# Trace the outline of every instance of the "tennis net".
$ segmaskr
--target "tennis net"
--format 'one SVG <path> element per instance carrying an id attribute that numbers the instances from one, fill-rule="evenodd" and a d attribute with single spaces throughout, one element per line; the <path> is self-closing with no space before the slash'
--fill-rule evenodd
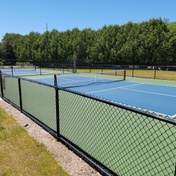
<path id="1" fill-rule="evenodd" d="M 12 76 L 15 75 L 20 75 L 25 74 L 32 73 L 36 71 L 36 67 L 33 65 L 29 65 L 31 66 L 1 66 L 0 68 L 1 72 L 5 74 L 12 75 Z"/>
<path id="2" fill-rule="evenodd" d="M 99 72 L 95 73 L 81 73 L 67 74 L 63 74 L 57 75 L 56 79 L 58 79 L 54 82 L 57 82 L 57 86 L 59 87 L 66 88 L 72 88 L 76 87 L 87 86 L 93 84 L 97 84 L 108 83 L 113 82 L 122 81 L 126 79 L 126 71 L 124 70 L 120 70 L 114 71 L 110 70 L 110 71 Z"/>
<path id="3" fill-rule="evenodd" d="M 24 77 L 29 76 L 44 75 L 50 75 L 50 74 L 52 75 L 62 73 L 62 71 L 54 70 L 47 69 L 43 69 L 39 68 L 34 65 L 30 65 L 28 66 L 2 66 L 0 67 L 1 73 L 8 75 L 15 76 Z"/>

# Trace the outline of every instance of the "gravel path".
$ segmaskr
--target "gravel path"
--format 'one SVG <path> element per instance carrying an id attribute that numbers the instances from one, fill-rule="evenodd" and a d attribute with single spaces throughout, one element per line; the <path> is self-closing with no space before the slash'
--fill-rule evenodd
<path id="1" fill-rule="evenodd" d="M 0 99 L 0 107 L 2 108 L 19 123 L 19 125 L 26 129 L 29 135 L 33 137 L 40 143 L 44 144 L 49 152 L 52 153 L 59 165 L 61 165 L 63 169 L 67 171 L 71 176 L 101 176 L 101 174 L 96 171 L 80 158 L 66 147 L 66 146 L 56 140 L 53 136 L 48 133 L 42 128 L 35 123 L 29 118 L 27 117 L 15 108 L 6 102 L 4 100 Z"/>

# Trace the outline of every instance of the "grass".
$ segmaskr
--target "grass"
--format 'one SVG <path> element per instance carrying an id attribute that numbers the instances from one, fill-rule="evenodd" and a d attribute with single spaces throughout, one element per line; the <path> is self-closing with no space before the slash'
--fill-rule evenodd
<path id="1" fill-rule="evenodd" d="M 130 70 L 126 70 L 126 75 L 132 77 L 148 78 L 150 78 L 154 79 L 154 77 L 157 79 L 172 80 L 176 80 L 176 71 L 168 71 L 156 70 L 156 74 L 155 76 L 155 71 L 153 70 L 132 70 L 128 69 Z M 77 72 L 81 72 L 79 73 L 86 72 L 100 72 L 107 71 L 107 69 L 90 69 L 92 70 L 88 69 L 77 69 Z"/>
<path id="2" fill-rule="evenodd" d="M 7 114 L 4 110 L 0 108 L 0 169 L 0 175 L 3 176 L 17 176 L 15 175 L 22 176 L 22 175 L 29 176 L 68 176 L 68 175 L 58 164 L 55 160 L 53 156 L 48 152 L 44 146 L 28 135 L 26 131 L 21 127 L 20 127 L 14 119 L 8 115 Z"/>

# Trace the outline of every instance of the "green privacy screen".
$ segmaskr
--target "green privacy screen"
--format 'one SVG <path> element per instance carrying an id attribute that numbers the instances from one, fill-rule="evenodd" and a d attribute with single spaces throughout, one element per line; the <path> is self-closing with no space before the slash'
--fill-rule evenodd
<path id="1" fill-rule="evenodd" d="M 55 96 L 55 89 L 52 87 L 47 86 L 45 85 L 39 84 L 25 80 L 21 80 L 22 101 L 23 106 L 23 110 L 24 110 L 29 113 L 37 119 L 55 131 L 56 131 L 56 115 Z"/>
<path id="2" fill-rule="evenodd" d="M 6 98 L 19 107 L 20 107 L 19 96 L 19 89 L 18 82 L 18 78 L 14 77 L 4 76 L 2 78 L 3 89 L 4 97 Z"/>
<path id="3" fill-rule="evenodd" d="M 60 90 L 59 95 L 60 128 L 61 134 L 98 161 L 117 174 L 127 176 L 127 175 L 144 176 L 154 175 L 173 176 L 175 167 L 176 139 L 176 130 L 174 125 L 143 115 L 109 104 L 89 98 L 72 93 Z"/>

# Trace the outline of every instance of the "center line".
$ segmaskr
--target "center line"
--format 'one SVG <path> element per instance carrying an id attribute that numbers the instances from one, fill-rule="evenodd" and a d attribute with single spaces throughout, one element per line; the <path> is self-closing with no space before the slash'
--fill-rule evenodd
<path id="1" fill-rule="evenodd" d="M 123 89 L 123 88 L 136 86 L 144 84 L 145 83 L 141 83 L 139 84 L 135 84 L 124 86 L 112 88 L 104 89 L 95 91 L 87 92 L 85 93 L 92 93 L 103 92 L 111 90 L 119 89 Z"/>

